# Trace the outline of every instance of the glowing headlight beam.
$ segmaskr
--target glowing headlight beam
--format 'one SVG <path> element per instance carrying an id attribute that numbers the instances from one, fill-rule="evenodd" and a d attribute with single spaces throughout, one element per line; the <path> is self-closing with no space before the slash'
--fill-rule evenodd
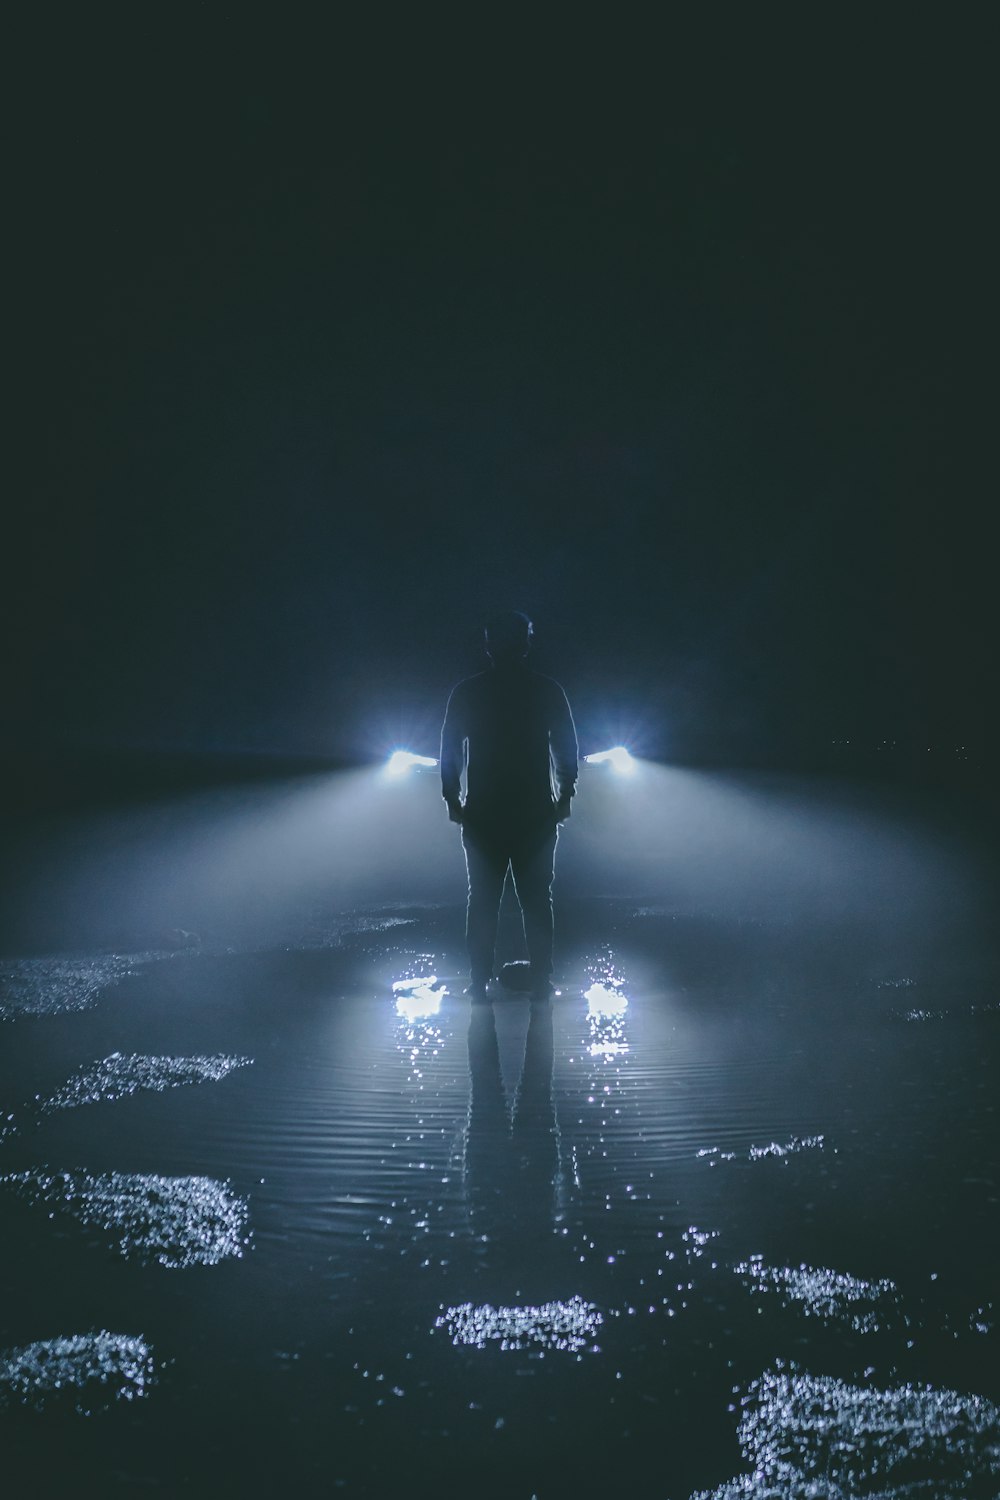
<path id="1" fill-rule="evenodd" d="M 615 771 L 621 774 L 632 774 L 636 767 L 635 761 L 626 747 L 622 746 L 616 746 L 607 750 L 584 756 L 586 762 L 592 764 L 609 763 Z"/>
<path id="2" fill-rule="evenodd" d="M 390 756 L 386 766 L 387 774 L 394 777 L 402 776 L 414 767 L 435 767 L 438 763 L 436 758 L 423 756 L 401 749 L 396 749 Z"/>

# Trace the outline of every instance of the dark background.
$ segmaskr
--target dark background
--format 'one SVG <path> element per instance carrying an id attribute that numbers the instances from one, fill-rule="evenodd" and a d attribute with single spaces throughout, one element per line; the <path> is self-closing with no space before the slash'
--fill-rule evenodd
<path id="1" fill-rule="evenodd" d="M 922 23 L 914 12 L 702 10 L 702 27 L 609 9 L 592 25 L 576 14 L 373 10 L 349 22 L 342 9 L 216 7 L 39 9 L 10 36 L 12 165 L 7 185 L 14 404 L 5 600 L 8 665 L 1 726 L 7 753 L 32 757 L 97 752 L 367 759 L 403 743 L 434 754 L 444 698 L 454 680 L 480 665 L 477 630 L 492 608 L 520 606 L 536 619 L 538 664 L 565 682 L 587 750 L 625 737 L 641 751 L 734 763 L 816 757 L 832 744 L 889 745 L 901 765 L 988 759 L 992 724 L 994 557 L 987 543 L 993 489 L 996 317 L 994 40 L 969 10 Z"/>

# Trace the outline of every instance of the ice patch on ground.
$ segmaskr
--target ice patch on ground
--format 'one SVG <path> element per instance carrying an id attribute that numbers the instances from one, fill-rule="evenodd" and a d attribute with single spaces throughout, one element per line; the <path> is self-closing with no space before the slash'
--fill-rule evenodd
<path id="1" fill-rule="evenodd" d="M 934 1009 L 915 1008 L 900 1012 L 896 1011 L 892 1012 L 893 1019 L 914 1022 L 943 1021 L 951 1019 L 975 1017 L 1000 1014 L 1000 1002 L 972 1003 L 958 1007 Z"/>
<path id="2" fill-rule="evenodd" d="M 970 1332 L 981 1335 L 986 1335 L 993 1332 L 995 1325 L 993 1318 L 993 1304 L 990 1302 L 978 1307 L 968 1318 L 968 1326 Z"/>
<path id="3" fill-rule="evenodd" d="M 270 943 L 230 941 L 203 941 L 198 934 L 175 928 L 162 936 L 163 946 L 130 953 L 73 954 L 54 957 L 0 958 L 0 1020 L 15 1020 L 31 1016 L 53 1016 L 92 1008 L 103 994 L 134 973 L 151 964 L 180 957 L 215 957 L 258 951 L 263 947 L 284 943 L 296 948 L 319 949 L 341 947 L 345 938 L 415 924 L 415 917 L 346 913 L 339 917 L 319 916 L 295 931 L 273 934 Z"/>
<path id="4" fill-rule="evenodd" d="M 781 1159 L 806 1150 L 823 1149 L 825 1138 L 822 1134 L 801 1138 L 793 1136 L 788 1142 L 781 1144 L 773 1142 L 761 1147 L 752 1145 L 748 1153 L 748 1160 L 752 1162 L 769 1157 Z"/>
<path id="5" fill-rule="evenodd" d="M 414 916 L 403 916 L 352 912 L 334 914 L 318 909 L 309 915 L 304 923 L 294 934 L 293 946 L 305 949 L 331 949 L 343 946 L 345 940 L 365 935 L 378 934 L 398 927 L 415 925 L 417 920 Z"/>
<path id="6" fill-rule="evenodd" d="M 142 1090 L 158 1091 L 190 1084 L 220 1080 L 236 1069 L 251 1065 L 254 1060 L 248 1057 L 222 1054 L 180 1057 L 113 1054 L 106 1058 L 81 1068 L 47 1099 L 37 1098 L 25 1109 L 29 1118 L 92 1103 L 116 1101 Z M 18 1133 L 20 1126 L 15 1114 L 9 1114 L 0 1123 L 0 1143 Z"/>
<path id="7" fill-rule="evenodd" d="M 712 1240 L 719 1238 L 720 1230 L 703 1230 L 691 1225 L 681 1234 L 685 1255 L 689 1261 L 703 1257 Z"/>
<path id="8" fill-rule="evenodd" d="M 345 930 L 347 935 L 355 935 L 365 932 L 379 932 L 388 930 L 395 927 L 415 925 L 417 919 L 413 917 L 385 916 L 352 916 L 349 925 Z"/>
<path id="9" fill-rule="evenodd" d="M 128 955 L 112 954 L 76 957 L 9 959 L 0 961 L 0 1020 L 12 1020 L 28 1016 L 51 1016 L 91 1008 L 102 994 L 144 965 L 175 955 L 171 952 L 152 950 Z"/>
<path id="10" fill-rule="evenodd" d="M 125 1055 L 116 1052 L 101 1060 L 78 1070 L 49 1098 L 38 1103 L 42 1114 L 99 1102 L 114 1101 L 143 1090 L 159 1091 L 190 1084 L 220 1080 L 236 1069 L 252 1065 L 254 1059 L 244 1056 L 220 1054 L 183 1056 Z"/>
<path id="11" fill-rule="evenodd" d="M 77 1409 L 86 1414 L 105 1409 L 118 1400 L 130 1401 L 145 1396 L 154 1380 L 153 1352 L 142 1337 L 102 1332 L 62 1336 L 0 1351 L 0 1406 L 28 1405 L 40 1408 L 53 1399 L 62 1399 L 76 1391 L 86 1391 L 86 1405 L 76 1401 Z"/>
<path id="12" fill-rule="evenodd" d="M 846 1324 L 856 1332 L 873 1332 L 895 1320 L 899 1297 L 897 1286 L 890 1280 L 868 1281 L 827 1268 L 802 1265 L 796 1268 L 765 1265 L 760 1257 L 752 1257 L 733 1268 L 749 1291 L 758 1294 L 776 1293 L 783 1306 L 797 1308 L 806 1315 Z"/>
<path id="13" fill-rule="evenodd" d="M 552 1301 L 539 1306 L 521 1305 L 493 1307 L 490 1303 L 478 1306 L 468 1303 L 443 1309 L 433 1328 L 446 1328 L 454 1345 L 464 1345 L 483 1349 L 489 1342 L 498 1343 L 502 1350 L 522 1350 L 529 1347 L 575 1352 L 590 1344 L 604 1320 L 596 1306 L 575 1295 L 567 1301 Z"/>
<path id="14" fill-rule="evenodd" d="M 82 1172 L 54 1172 L 42 1168 L 0 1176 L 0 1183 L 34 1204 L 42 1204 L 74 1216 L 82 1225 L 99 1228 L 113 1237 L 122 1256 L 171 1268 L 218 1264 L 223 1259 L 242 1256 L 249 1241 L 247 1200 L 233 1192 L 228 1183 L 201 1176 L 170 1177 L 151 1174 L 112 1173 L 96 1177 Z"/>
<path id="15" fill-rule="evenodd" d="M 710 1491 L 698 1492 L 691 1500 L 860 1500 L 906 1500 L 917 1496 L 930 1500 L 994 1500 L 1000 1468 L 1000 1409 L 981 1397 L 910 1385 L 888 1390 L 868 1389 L 825 1376 L 816 1377 L 793 1370 L 768 1370 L 748 1388 L 738 1432 L 741 1449 L 752 1471 Z"/>
<path id="16" fill-rule="evenodd" d="M 825 1149 L 825 1136 L 820 1134 L 801 1138 L 793 1136 L 785 1143 L 771 1142 L 764 1146 L 752 1145 L 744 1158 L 750 1163 L 769 1158 L 784 1159 L 807 1150 Z M 725 1152 L 718 1147 L 701 1148 L 696 1153 L 697 1159 L 708 1159 L 710 1165 L 714 1166 L 721 1161 L 737 1161 L 737 1153 L 729 1151 Z"/>

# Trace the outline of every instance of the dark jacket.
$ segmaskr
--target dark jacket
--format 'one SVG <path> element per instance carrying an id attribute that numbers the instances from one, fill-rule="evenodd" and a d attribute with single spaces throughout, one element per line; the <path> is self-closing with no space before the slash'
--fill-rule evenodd
<path id="1" fill-rule="evenodd" d="M 531 822 L 549 817 L 556 801 L 568 802 L 575 790 L 578 773 L 578 742 L 567 698 L 560 684 L 520 663 L 495 667 L 460 682 L 450 696 L 442 732 L 440 761 L 443 795 L 451 806 L 461 801 L 461 773 L 466 772 L 465 820 L 472 822 Z"/>

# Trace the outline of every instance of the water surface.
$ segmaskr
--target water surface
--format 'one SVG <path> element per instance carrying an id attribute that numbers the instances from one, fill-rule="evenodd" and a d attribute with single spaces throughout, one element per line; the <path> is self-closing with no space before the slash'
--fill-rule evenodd
<path id="1" fill-rule="evenodd" d="M 995 955 L 988 940 L 915 934 L 909 964 L 905 921 L 797 922 L 675 904 L 649 889 L 629 898 L 577 900 L 562 913 L 560 991 L 546 1006 L 503 992 L 484 1005 L 464 997 L 459 907 L 366 908 L 329 944 L 180 952 L 139 964 L 97 955 L 50 969 L 62 999 L 47 1013 L 38 969 L 31 1003 L 5 1027 L 0 1082 L 11 1127 L 1 1147 L 4 1427 L 6 1460 L 42 1493 L 160 1493 L 460 1494 L 537 1498 L 603 1494 L 612 1486 L 660 1496 L 996 1494 L 997 1258 Z M 64 1003 L 72 979 L 87 1008 Z"/>

